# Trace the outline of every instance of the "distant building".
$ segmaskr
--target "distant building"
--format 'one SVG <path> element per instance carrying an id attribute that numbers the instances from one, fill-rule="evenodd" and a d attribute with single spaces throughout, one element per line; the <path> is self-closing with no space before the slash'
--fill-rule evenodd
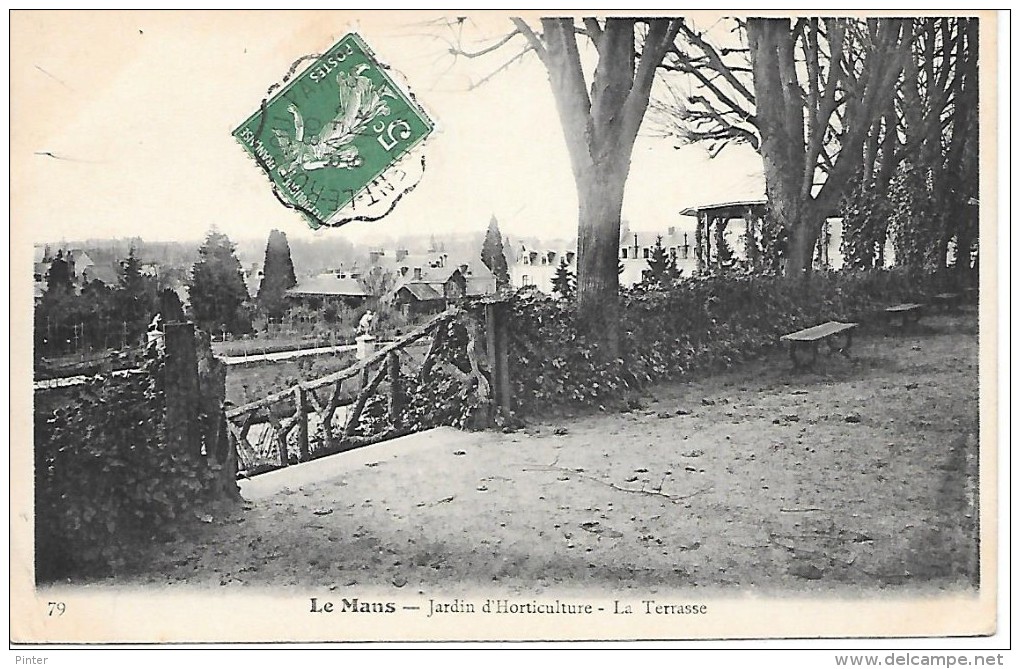
<path id="1" fill-rule="evenodd" d="M 250 298 L 256 298 L 259 290 L 260 290 L 263 273 L 262 266 L 258 263 L 252 263 L 242 269 L 242 273 L 247 292 Z"/>
<path id="2" fill-rule="evenodd" d="M 355 308 L 364 304 L 371 296 L 357 279 L 350 276 L 346 271 L 339 271 L 322 273 L 315 276 L 300 280 L 296 286 L 287 290 L 284 294 L 292 303 L 307 306 L 314 309 L 319 308 L 326 304 Z"/>
<path id="3" fill-rule="evenodd" d="M 77 285 L 82 285 L 85 274 L 89 268 L 95 265 L 91 257 L 82 249 L 72 249 L 64 253 L 64 258 L 67 263 Z"/>
<path id="4" fill-rule="evenodd" d="M 694 224 L 670 226 L 664 230 L 639 231 L 623 230 L 618 256 L 622 271 L 620 275 L 620 286 L 629 287 L 641 282 L 649 268 L 648 262 L 659 237 L 666 253 L 675 259 L 677 267 L 682 270 L 684 276 L 691 276 L 696 266 L 694 255 Z M 575 248 L 565 249 L 536 248 L 525 244 L 521 244 L 515 249 L 510 267 L 511 284 L 514 288 L 533 287 L 546 294 L 553 294 L 553 279 L 562 260 L 572 274 L 577 275 L 577 256 Z"/>
<path id="5" fill-rule="evenodd" d="M 572 249 L 565 250 L 541 249 L 529 247 L 525 244 L 519 244 L 515 251 L 509 267 L 511 286 L 515 288 L 534 287 L 543 292 L 549 294 L 553 292 L 553 278 L 561 261 L 565 261 L 569 270 L 576 275 L 576 251 Z"/>
<path id="6" fill-rule="evenodd" d="M 443 293 L 437 290 L 437 285 L 419 281 L 406 283 L 397 288 L 393 293 L 390 299 L 392 306 L 400 310 L 405 316 L 412 317 L 428 313 L 434 313 L 442 310 L 447 303 Z M 442 288 L 442 284 L 438 284 L 438 288 Z"/>
<path id="7" fill-rule="evenodd" d="M 682 276 L 690 276 L 696 268 L 694 245 L 694 224 L 689 226 L 681 225 L 668 226 L 664 231 L 636 231 L 628 230 L 623 233 L 618 256 L 623 269 L 620 275 L 620 286 L 629 287 L 641 282 L 649 269 L 648 261 L 652 256 L 656 244 L 660 243 L 669 257 L 674 260 L 677 268 L 682 271 Z"/>
<path id="8" fill-rule="evenodd" d="M 119 282 L 119 263 L 111 262 L 95 263 L 88 253 L 81 249 L 69 249 L 59 250 L 56 255 L 51 254 L 48 245 L 39 260 L 33 263 L 33 275 L 34 293 L 36 300 L 41 298 L 47 286 L 49 269 L 53 262 L 58 256 L 67 263 L 74 289 L 79 292 L 85 285 L 94 280 L 98 280 L 111 287 L 116 287 Z"/>
<path id="9" fill-rule="evenodd" d="M 120 281 L 120 266 L 117 264 L 106 262 L 95 264 L 87 268 L 83 274 L 83 285 L 96 280 L 112 288 L 118 286 Z"/>
<path id="10" fill-rule="evenodd" d="M 429 254 L 413 255 L 404 250 L 397 250 L 390 259 L 380 252 L 373 254 L 370 267 L 388 267 L 395 282 L 383 299 L 409 316 L 413 316 L 443 310 L 452 299 L 496 293 L 496 283 L 494 275 L 481 261 L 480 255 L 476 258 L 466 258 L 444 252 L 436 251 Z"/>

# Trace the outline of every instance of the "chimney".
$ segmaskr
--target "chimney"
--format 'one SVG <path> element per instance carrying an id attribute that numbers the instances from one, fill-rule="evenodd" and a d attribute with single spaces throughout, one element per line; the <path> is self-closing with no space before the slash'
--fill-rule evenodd
<path id="1" fill-rule="evenodd" d="M 461 264 L 459 267 L 461 274 L 466 276 L 468 273 L 468 264 L 464 263 L 466 264 Z"/>
<path id="2" fill-rule="evenodd" d="M 415 280 L 420 280 L 422 277 L 421 267 L 415 267 L 414 270 L 414 275 L 413 275 Z"/>

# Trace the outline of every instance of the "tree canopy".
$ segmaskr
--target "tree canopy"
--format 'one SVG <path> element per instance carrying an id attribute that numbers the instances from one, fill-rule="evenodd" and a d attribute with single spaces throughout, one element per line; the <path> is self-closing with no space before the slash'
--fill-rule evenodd
<path id="1" fill-rule="evenodd" d="M 199 260 L 194 264 L 188 286 L 192 314 L 199 327 L 211 333 L 224 331 L 234 334 L 251 332 L 251 317 L 248 305 L 248 296 L 240 263 L 235 254 L 235 246 L 226 235 L 214 229 L 209 232 L 199 251 Z"/>
<path id="2" fill-rule="evenodd" d="M 257 298 L 257 306 L 270 320 L 279 321 L 287 310 L 285 292 L 297 284 L 289 243 L 284 232 L 275 229 L 270 232 L 267 242 L 263 267 L 263 273 Z"/>
<path id="3" fill-rule="evenodd" d="M 671 135 L 684 142 L 704 142 L 713 153 L 733 142 L 746 142 L 761 154 L 771 217 L 785 232 L 784 257 L 786 275 L 796 275 L 810 270 L 814 247 L 826 218 L 836 212 L 841 196 L 861 162 L 860 157 L 871 128 L 887 111 L 908 60 L 910 45 L 910 20 L 898 18 L 781 18 L 732 19 L 735 43 L 718 47 L 711 37 L 685 22 L 682 27 L 683 44 L 673 46 L 662 67 L 679 74 L 689 93 L 675 81 L 655 103 L 656 117 Z"/>
<path id="4" fill-rule="evenodd" d="M 618 245 L 623 199 L 634 143 L 648 107 L 653 81 L 682 24 L 681 18 L 588 18 L 546 17 L 535 26 L 519 18 L 511 18 L 513 29 L 480 50 L 470 51 L 458 43 L 451 46 L 452 54 L 478 58 L 514 43 L 525 45 L 508 63 L 533 52 L 546 69 L 569 156 L 578 196 L 578 253 L 577 300 L 579 323 L 607 357 L 616 357 L 619 352 L 619 304 Z M 584 67 L 578 39 L 593 47 L 594 69 Z"/>
<path id="5" fill-rule="evenodd" d="M 510 286 L 510 277 L 502 237 L 496 217 L 493 215 L 490 220 L 481 251 L 481 259 L 483 263 L 495 276 L 497 290 Z"/>

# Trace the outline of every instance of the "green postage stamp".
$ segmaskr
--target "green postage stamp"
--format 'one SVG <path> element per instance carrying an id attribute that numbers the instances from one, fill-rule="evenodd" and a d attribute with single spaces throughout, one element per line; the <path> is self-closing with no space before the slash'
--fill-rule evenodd
<path id="1" fill-rule="evenodd" d="M 358 35 L 351 32 L 277 92 L 232 133 L 268 175 L 281 202 L 303 213 L 312 228 L 341 225 L 352 220 L 376 220 L 389 212 L 404 193 L 414 188 L 424 169 L 424 159 L 415 160 L 414 152 L 433 129 L 433 123 L 407 92 L 400 88 Z"/>

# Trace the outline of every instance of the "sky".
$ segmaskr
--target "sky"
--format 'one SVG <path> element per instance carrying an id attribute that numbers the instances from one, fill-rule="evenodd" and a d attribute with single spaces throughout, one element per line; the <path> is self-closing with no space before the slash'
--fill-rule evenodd
<path id="1" fill-rule="evenodd" d="M 445 39 L 454 35 L 433 14 L 325 12 L 107 12 L 103 13 L 15 12 L 11 17 L 12 166 L 12 224 L 34 242 L 136 236 L 151 240 L 200 240 L 213 224 L 234 239 L 263 238 L 275 227 L 294 237 L 345 236 L 356 242 L 382 236 L 483 230 L 494 214 L 505 234 L 569 239 L 577 233 L 577 199 L 563 138 L 545 71 L 533 54 L 478 87 L 471 86 L 517 51 L 506 51 L 481 61 L 451 58 Z M 258 106 L 268 87 L 281 80 L 292 63 L 305 54 L 322 52 L 351 30 L 357 31 L 380 58 L 398 72 L 435 121 L 437 129 L 426 145 L 427 168 L 422 182 L 385 219 L 312 232 L 298 213 L 283 207 L 272 194 L 267 178 L 230 134 Z M 762 195 L 748 191 L 748 176 L 761 171 L 758 157 L 747 147 L 728 149 L 712 160 L 701 146 L 675 148 L 670 140 L 642 135 L 635 147 L 623 214 L 633 230 L 663 229 L 680 221 L 679 210 L 694 204 Z M 485 15 L 466 21 L 463 34 L 469 43 L 506 32 L 509 22 L 503 15 Z"/>

